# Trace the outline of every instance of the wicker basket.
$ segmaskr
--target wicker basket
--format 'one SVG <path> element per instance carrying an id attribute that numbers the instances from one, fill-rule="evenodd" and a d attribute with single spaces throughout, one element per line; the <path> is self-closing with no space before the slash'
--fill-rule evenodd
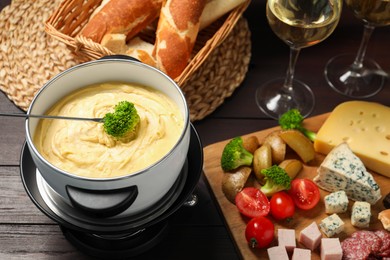
<path id="1" fill-rule="evenodd" d="M 85 58 L 91 60 L 97 59 L 107 55 L 112 55 L 112 52 L 103 46 L 79 34 L 88 21 L 91 14 L 100 4 L 102 0 L 64 0 L 49 18 L 45 24 L 45 32 L 60 41 L 65 43 L 68 48 L 79 57 Z M 245 2 L 206 28 L 199 32 L 193 51 L 191 60 L 180 76 L 174 79 L 182 89 L 185 84 L 190 80 L 192 75 L 197 71 L 210 55 L 230 34 L 242 16 L 251 1 L 247 0 Z M 204 111 L 199 116 L 199 112 L 191 112 L 191 120 L 198 120 L 210 113 L 217 107 L 214 105 L 222 103 L 224 98 L 231 95 L 231 91 L 225 91 L 226 95 L 217 97 L 210 96 L 202 98 L 210 99 L 210 107 L 206 113 L 204 107 L 199 109 Z M 149 28 L 140 33 L 141 38 L 153 44 L 154 40 L 155 28 Z M 194 110 L 193 104 L 189 104 L 190 108 Z M 242 73 L 246 74 L 246 68 Z M 219 101 L 215 102 L 216 97 Z M 187 94 L 185 89 L 183 93 Z M 244 64 L 249 63 L 249 60 Z"/>

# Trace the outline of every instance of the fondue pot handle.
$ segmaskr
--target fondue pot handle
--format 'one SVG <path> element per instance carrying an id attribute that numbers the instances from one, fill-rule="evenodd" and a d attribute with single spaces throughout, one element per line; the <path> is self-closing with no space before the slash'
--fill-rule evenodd
<path id="1" fill-rule="evenodd" d="M 114 55 L 109 55 L 101 57 L 99 60 L 111 59 L 115 58 L 118 59 L 122 59 L 136 61 L 142 63 L 141 61 L 133 57 L 126 55 L 121 54 L 118 54 Z"/>
<path id="2" fill-rule="evenodd" d="M 112 190 L 89 190 L 71 186 L 67 185 L 66 188 L 68 196 L 73 206 L 80 211 L 85 214 L 93 217 L 97 217 L 102 218 L 115 216 L 129 208 L 135 200 L 138 194 L 138 189 L 136 185 L 124 188 Z"/>

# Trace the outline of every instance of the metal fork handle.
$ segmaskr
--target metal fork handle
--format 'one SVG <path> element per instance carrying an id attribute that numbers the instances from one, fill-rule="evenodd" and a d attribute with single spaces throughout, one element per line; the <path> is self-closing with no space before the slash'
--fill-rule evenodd
<path id="1" fill-rule="evenodd" d="M 70 120 L 89 121 L 98 122 L 102 122 L 104 121 L 103 118 L 91 118 L 75 117 L 59 116 L 41 115 L 28 114 L 6 113 L 0 113 L 0 116 L 11 117 L 19 117 L 28 118 L 32 117 L 32 118 L 51 119 Z"/>

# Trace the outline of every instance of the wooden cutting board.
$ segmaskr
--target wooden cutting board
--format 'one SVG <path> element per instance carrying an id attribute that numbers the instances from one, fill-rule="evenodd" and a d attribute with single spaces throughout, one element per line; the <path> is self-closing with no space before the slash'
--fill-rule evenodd
<path id="1" fill-rule="evenodd" d="M 266 249 L 253 249 L 248 246 L 244 234 L 246 224 L 249 220 L 241 215 L 237 210 L 235 205 L 228 201 L 222 191 L 221 185 L 223 172 L 220 166 L 220 160 L 223 148 L 230 139 L 204 147 L 204 173 L 227 224 L 233 238 L 241 254 L 244 259 L 268 259 L 268 255 Z M 318 224 L 322 219 L 328 216 L 325 212 L 325 207 L 323 201 L 324 196 L 330 193 L 320 189 L 321 195 L 321 200 L 315 208 L 306 211 L 297 209 L 291 222 L 277 221 L 269 217 L 275 223 L 275 238 L 270 246 L 277 246 L 277 229 L 282 228 L 295 229 L 297 239 L 300 231 L 314 221 Z M 384 209 L 382 202 L 383 198 L 390 190 L 390 178 L 371 172 L 381 189 L 382 195 L 382 199 L 372 206 L 372 215 L 369 230 L 384 229 L 381 223 L 378 219 L 378 213 Z M 316 174 L 316 170 L 324 158 L 323 155 L 317 154 L 315 160 L 309 164 L 304 166 L 303 170 L 299 174 L 296 178 L 305 178 L 312 179 Z M 352 226 L 350 219 L 353 201 L 350 200 L 349 208 L 346 213 L 338 214 L 345 224 L 345 231 L 337 235 L 341 241 L 358 229 Z M 305 127 L 313 131 L 317 132 L 326 119 L 330 115 L 328 113 L 303 120 Z M 253 135 L 257 136 L 260 142 L 271 132 L 281 128 L 276 127 L 246 135 L 244 137 Z M 312 252 L 312 259 L 320 259 L 319 252 L 319 247 Z M 297 247 L 304 248 L 301 244 L 297 241 Z"/>

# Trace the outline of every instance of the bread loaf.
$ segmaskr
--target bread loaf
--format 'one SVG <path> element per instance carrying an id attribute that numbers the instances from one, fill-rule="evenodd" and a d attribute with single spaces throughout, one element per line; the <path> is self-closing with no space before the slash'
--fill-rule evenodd
<path id="1" fill-rule="evenodd" d="M 101 43 L 102 38 L 107 34 L 125 34 L 127 41 L 133 37 L 145 27 L 158 17 L 163 0 L 110 0 L 109 2 L 105 3 L 101 10 L 94 15 L 82 30 L 81 35 L 89 38 L 98 43 Z"/>
<path id="2" fill-rule="evenodd" d="M 200 17 L 204 9 L 207 0 L 166 0 L 162 6 L 158 23 L 156 34 L 156 39 L 154 53 L 157 63 L 157 67 L 172 78 L 175 78 L 179 76 L 185 68 L 190 60 L 193 47 L 199 31 Z"/>
<path id="3" fill-rule="evenodd" d="M 91 39 L 117 54 L 124 54 L 129 55 L 147 64 L 158 68 L 174 79 L 179 77 L 190 61 L 193 48 L 199 31 L 207 26 L 231 10 L 244 2 L 246 0 L 103 0 L 100 5 L 92 13 L 89 21 L 81 32 L 82 35 Z M 156 28 L 155 36 L 156 38 L 154 44 L 142 40 L 136 36 L 142 30 L 148 26 L 153 26 L 153 33 Z M 154 22 L 158 22 L 157 26 Z M 156 18 L 160 15 L 159 19 Z"/>
<path id="4" fill-rule="evenodd" d="M 89 19 L 93 18 L 96 14 L 100 12 L 101 10 L 110 0 L 102 0 L 102 1 L 98 7 L 94 10 Z"/>

